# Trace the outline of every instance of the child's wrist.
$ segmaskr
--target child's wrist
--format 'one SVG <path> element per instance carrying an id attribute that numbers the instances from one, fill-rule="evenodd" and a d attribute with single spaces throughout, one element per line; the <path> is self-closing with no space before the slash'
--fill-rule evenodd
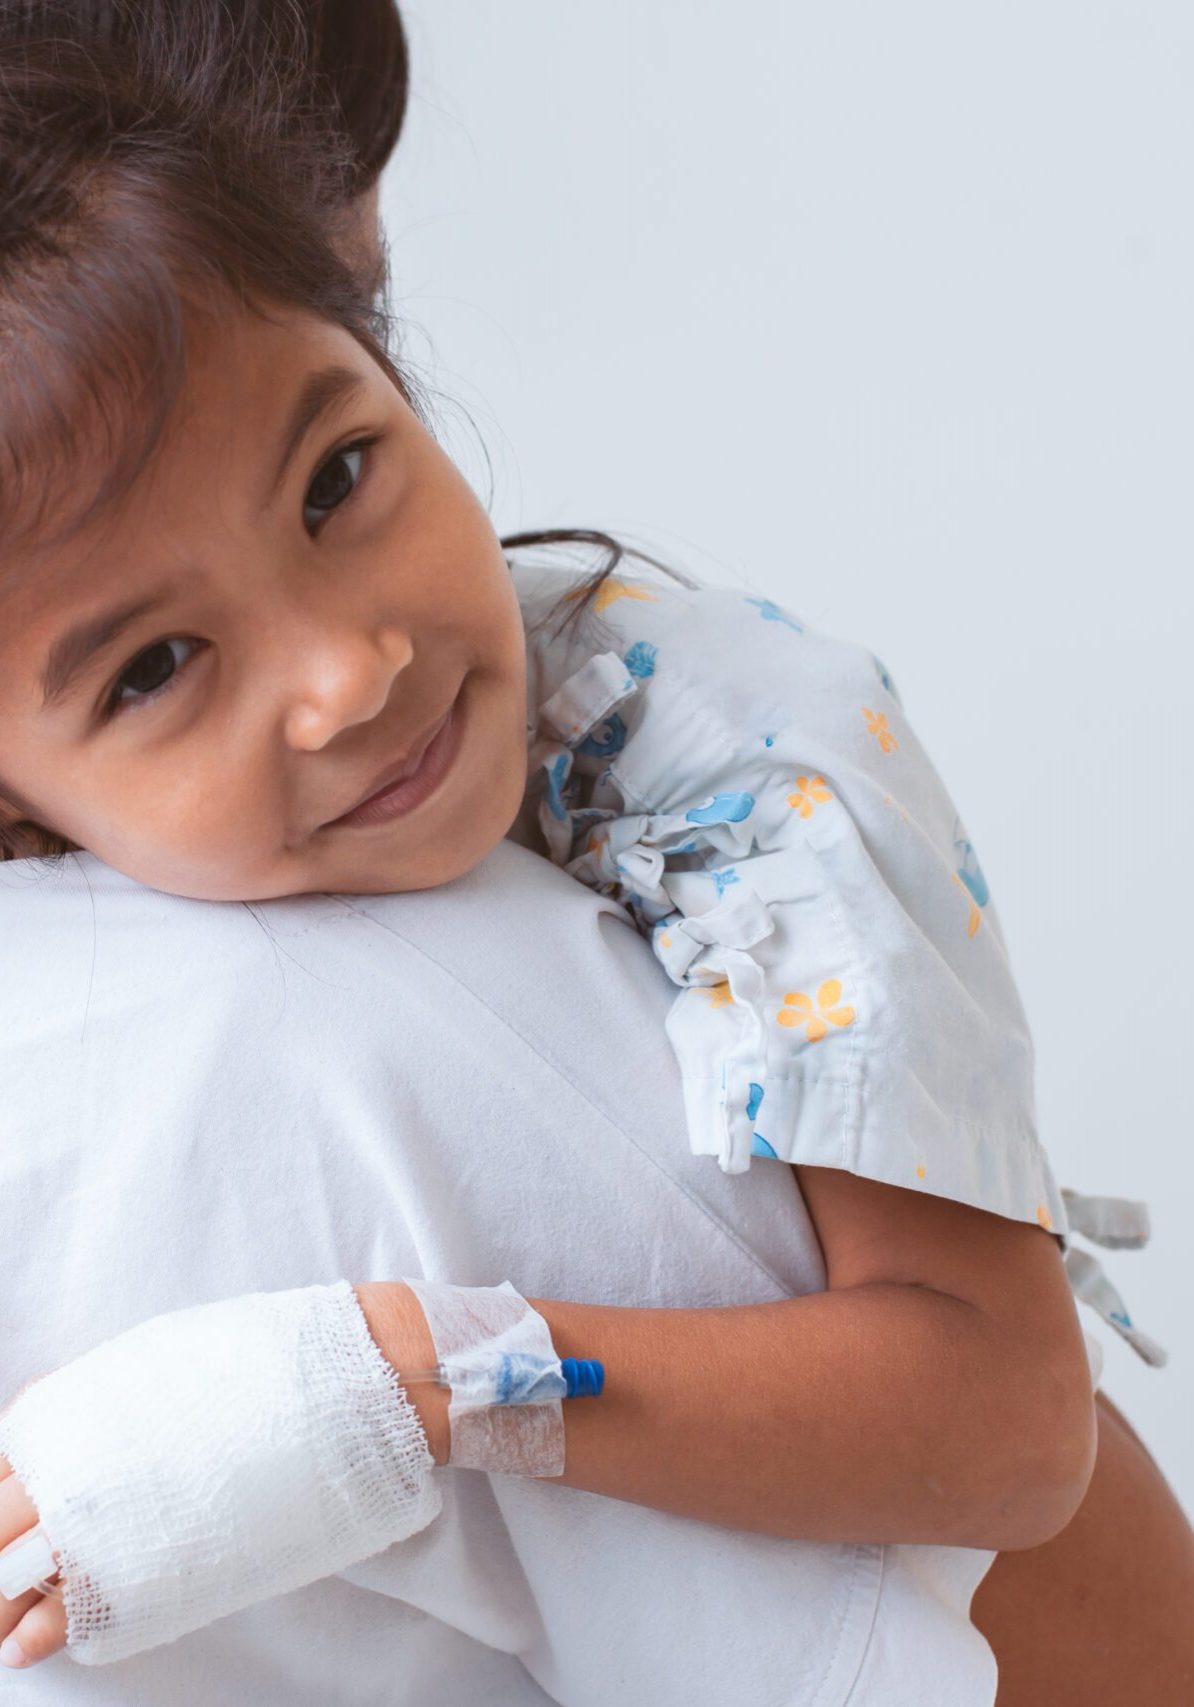
<path id="1" fill-rule="evenodd" d="M 368 1282 L 353 1287 L 371 1335 L 383 1355 L 400 1376 L 404 1371 L 432 1369 L 437 1361 L 436 1349 L 423 1310 L 413 1292 L 402 1282 Z M 428 1448 L 437 1466 L 447 1464 L 451 1442 L 448 1417 L 449 1391 L 423 1380 L 404 1388 L 408 1400 L 416 1412 L 426 1436 Z"/>

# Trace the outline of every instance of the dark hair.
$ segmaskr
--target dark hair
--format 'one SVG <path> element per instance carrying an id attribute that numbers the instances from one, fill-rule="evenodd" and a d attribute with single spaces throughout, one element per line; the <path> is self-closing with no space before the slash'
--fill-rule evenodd
<path id="1" fill-rule="evenodd" d="M 222 59 L 225 75 L 258 78 L 279 55 L 304 67 L 303 78 L 314 97 L 329 108 L 353 147 L 353 194 L 362 194 L 374 184 L 397 144 L 405 118 L 409 89 L 409 50 L 396 0 L 180 0 L 0 0 L 0 43 L 15 43 L 57 37 L 89 50 L 134 54 L 162 65 L 184 61 L 197 49 L 208 65 Z"/>
<path id="2" fill-rule="evenodd" d="M 388 0 L 355 0 L 347 9 L 303 0 L 246 0 L 238 12 L 222 0 L 86 0 L 30 0 L 16 8 L 0 0 L 0 443 L 0 535 L 9 547 L 35 535 L 42 544 L 61 543 L 127 492 L 154 453 L 185 380 L 187 348 L 194 324 L 217 320 L 232 304 L 268 319 L 277 306 L 300 310 L 340 325 L 376 360 L 429 431 L 427 402 L 396 354 L 396 322 L 386 306 L 387 259 L 364 265 L 353 255 L 354 198 L 380 169 L 401 128 L 407 89 L 407 54 L 396 10 Z M 644 557 L 597 530 L 552 530 L 507 536 L 504 548 L 574 543 L 604 546 L 607 556 L 566 618 L 578 622 L 601 583 L 627 554 Z M 0 857 L 63 853 L 73 846 L 48 828 L 25 821 L 0 828 Z M 369 74 L 369 29 L 389 45 L 376 62 L 400 70 L 395 88 Z M 78 490 L 78 467 L 98 452 L 103 475 L 94 490 Z M 69 514 L 54 508 L 70 492 Z"/>

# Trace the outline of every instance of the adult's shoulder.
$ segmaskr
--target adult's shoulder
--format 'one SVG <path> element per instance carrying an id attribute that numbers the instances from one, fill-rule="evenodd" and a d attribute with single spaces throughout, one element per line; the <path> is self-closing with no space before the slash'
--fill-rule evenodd
<path id="1" fill-rule="evenodd" d="M 40 1058 L 53 1073 L 78 1070 L 87 1055 L 103 1059 L 106 1078 L 116 1076 L 118 1055 L 143 1059 L 148 1050 L 192 1072 L 234 1048 L 237 1075 L 267 1078 L 337 1041 L 349 1053 L 384 1047 L 400 1035 L 417 1050 L 443 1054 L 458 1043 L 457 1028 L 498 1019 L 545 1053 L 570 1036 L 602 1037 L 614 1057 L 620 1042 L 649 1026 L 661 1041 L 670 988 L 622 908 L 589 890 L 530 849 L 503 840 L 477 868 L 449 885 L 417 892 L 364 895 L 311 894 L 251 904 L 187 900 L 145 887 L 85 853 L 56 864 L 28 861 L 0 866 L 0 1050 L 14 1068 Z"/>
<path id="2" fill-rule="evenodd" d="M 586 1038 L 589 1058 L 608 1049 L 612 1068 L 620 1050 L 649 1033 L 654 1049 L 665 1050 L 664 1017 L 674 992 L 625 910 L 614 899 L 598 895 L 545 858 L 510 840 L 504 840 L 470 873 L 443 888 L 402 896 L 342 897 L 342 904 L 383 932 L 390 933 L 545 1051 L 555 1042 L 569 1049 L 569 1071 L 576 1051 L 571 1039 Z"/>

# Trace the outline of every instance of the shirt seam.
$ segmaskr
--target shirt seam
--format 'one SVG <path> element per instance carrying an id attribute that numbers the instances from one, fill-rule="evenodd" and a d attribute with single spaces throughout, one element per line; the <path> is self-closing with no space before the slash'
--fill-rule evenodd
<path id="1" fill-rule="evenodd" d="M 771 1281 L 785 1298 L 793 1296 L 787 1283 L 708 1204 L 672 1173 L 634 1135 L 571 1080 L 561 1067 L 478 992 L 462 980 L 454 970 L 393 926 L 352 905 L 342 896 L 331 896 L 352 916 L 365 919 L 398 938 L 414 952 L 435 966 L 510 1033 L 607 1124 L 621 1135 L 653 1169 L 671 1182 L 707 1220 L 717 1227 L 722 1234 L 757 1270 Z"/>
<path id="2" fill-rule="evenodd" d="M 877 1586 L 872 1607 L 870 1623 L 859 1657 L 854 1675 L 840 1707 L 848 1707 L 855 1698 L 858 1685 L 860 1679 L 875 1637 L 885 1580 L 888 1558 L 887 1546 L 882 1546 L 879 1553 L 879 1569 Z"/>

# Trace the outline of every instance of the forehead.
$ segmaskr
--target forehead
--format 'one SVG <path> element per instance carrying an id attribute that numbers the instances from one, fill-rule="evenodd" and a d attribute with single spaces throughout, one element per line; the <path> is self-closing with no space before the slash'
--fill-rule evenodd
<path id="1" fill-rule="evenodd" d="M 306 315 L 271 309 L 268 317 L 243 309 L 197 325 L 188 338 L 186 379 L 164 431 L 159 449 L 147 471 L 160 477 L 202 450 L 238 457 L 248 452 L 269 459 L 275 438 L 310 373 L 333 365 L 352 369 L 364 380 L 383 377 L 373 360 L 344 328 Z"/>
<path id="2" fill-rule="evenodd" d="M 373 368 L 372 359 L 343 326 L 315 316 L 270 304 L 268 309 L 233 308 L 216 318 L 196 321 L 192 337 L 194 355 L 187 358 L 196 389 L 202 391 L 209 385 L 223 391 L 239 382 L 247 387 L 261 387 L 276 399 L 279 381 L 286 375 L 296 376 L 329 354 L 342 358 L 354 351 L 363 369 Z"/>
<path id="3" fill-rule="evenodd" d="M 17 617 L 87 595 L 104 565 L 168 534 L 170 520 L 210 512 L 231 494 L 267 484 L 298 403 L 310 392 L 309 377 L 332 367 L 355 374 L 363 385 L 389 384 L 372 358 L 345 329 L 308 315 L 271 307 L 267 315 L 238 306 L 196 320 L 188 327 L 185 372 L 153 450 L 130 485 L 81 526 L 56 535 L 51 493 L 47 527 L 0 555 L 0 650 Z M 69 468 L 50 478 L 63 483 L 62 504 L 102 485 L 106 460 L 111 460 L 111 428 L 97 413 L 93 425 L 79 428 L 79 453 Z M 317 386 L 307 413 L 320 401 Z"/>

